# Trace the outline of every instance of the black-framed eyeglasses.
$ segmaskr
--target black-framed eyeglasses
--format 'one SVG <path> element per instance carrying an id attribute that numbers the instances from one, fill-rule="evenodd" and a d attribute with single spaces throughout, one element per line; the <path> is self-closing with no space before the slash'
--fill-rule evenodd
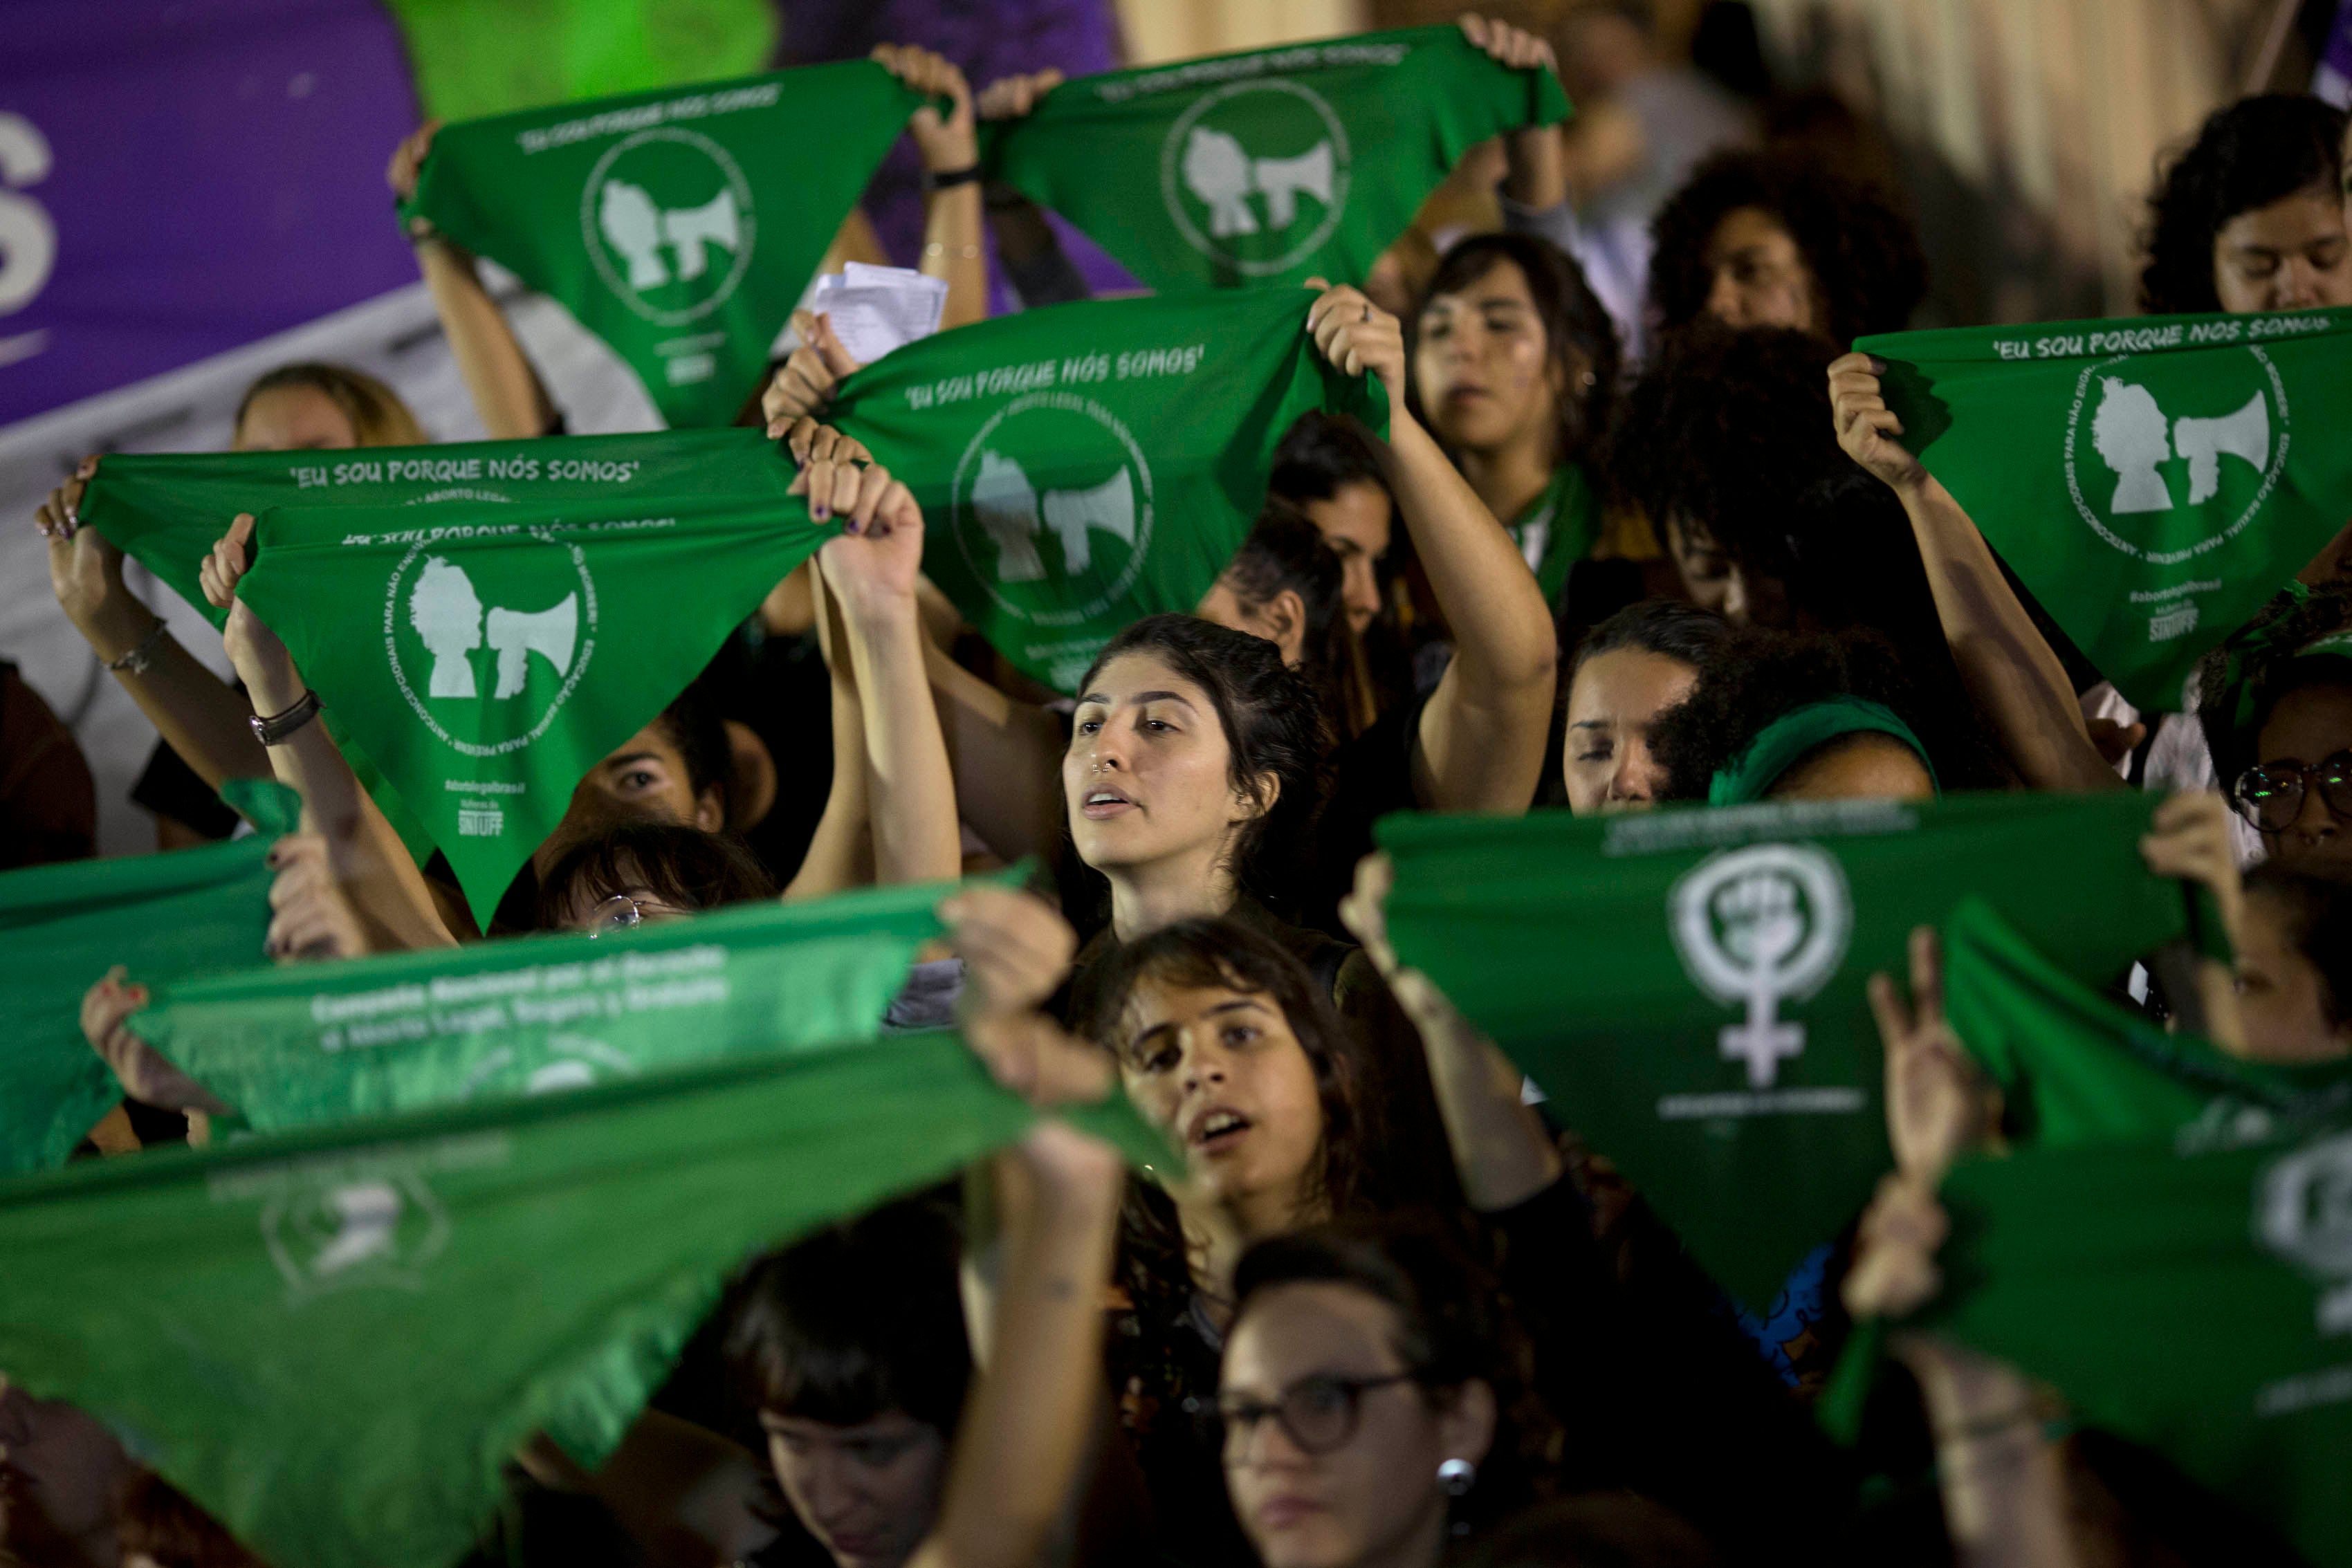
<path id="1" fill-rule="evenodd" d="M 1313 1457 L 1329 1454 L 1347 1445 L 1356 1432 L 1364 1393 L 1420 1379 L 1419 1373 L 1409 1371 L 1376 1377 L 1349 1378 L 1312 1375 L 1290 1385 L 1274 1404 L 1244 1398 L 1221 1398 L 1217 1406 L 1224 1455 L 1229 1462 L 1248 1452 L 1260 1425 L 1271 1416 L 1300 1452 Z"/>
<path id="2" fill-rule="evenodd" d="M 2261 831 L 2282 832 L 2296 820 L 2311 789 L 2316 788 L 2328 809 L 2340 818 L 2352 819 L 2352 749 L 2346 749 L 2310 765 L 2283 759 L 2260 763 L 2244 770 L 2231 791 L 2231 803 L 2241 816 Z"/>

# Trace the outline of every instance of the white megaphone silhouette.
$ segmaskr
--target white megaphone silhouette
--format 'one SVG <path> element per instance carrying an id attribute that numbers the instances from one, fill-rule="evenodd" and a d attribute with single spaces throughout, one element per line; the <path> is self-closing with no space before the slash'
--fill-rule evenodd
<path id="1" fill-rule="evenodd" d="M 1097 486 L 1081 490 L 1047 490 L 1041 498 L 1044 523 L 1061 538 L 1067 573 L 1075 577 L 1089 570 L 1091 556 L 1091 528 L 1108 532 L 1131 546 L 1134 540 L 1134 498 L 1131 480 L 1126 467 Z"/>
<path id="2" fill-rule="evenodd" d="M 2259 390 L 2242 406 L 2230 414 L 2210 418 L 2182 417 L 2174 422 L 2173 443 L 2180 457 L 2189 461 L 2189 505 L 2201 504 L 2217 495 L 2220 487 L 2220 456 L 2227 453 L 2251 465 L 2258 473 L 2268 467 L 2271 431 L 2267 403 Z"/>
<path id="3" fill-rule="evenodd" d="M 677 258 L 677 278 L 687 281 L 700 276 L 708 269 L 706 245 L 717 245 L 732 255 L 740 249 L 740 225 L 732 188 L 721 190 L 714 198 L 699 206 L 664 212 L 661 220 L 663 238 L 672 246 Z"/>
<path id="4" fill-rule="evenodd" d="M 486 643 L 498 655 L 497 676 L 492 696 L 503 699 L 520 695 L 524 688 L 529 654 L 535 652 L 547 659 L 559 677 L 568 671 L 576 642 L 578 624 L 578 597 L 575 591 L 547 610 L 530 613 L 494 607 L 487 612 Z"/>
<path id="5" fill-rule="evenodd" d="M 1295 221 L 1297 195 L 1302 191 L 1311 194 L 1327 209 L 1330 204 L 1333 176 L 1332 144 L 1326 139 L 1306 152 L 1290 158 L 1255 158 L 1251 163 L 1255 188 L 1265 196 L 1268 224 L 1276 229 L 1286 228 Z"/>

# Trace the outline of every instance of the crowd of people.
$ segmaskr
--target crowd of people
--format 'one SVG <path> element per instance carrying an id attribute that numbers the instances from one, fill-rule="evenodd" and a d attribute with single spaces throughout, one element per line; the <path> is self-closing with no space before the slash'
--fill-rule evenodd
<path id="1" fill-rule="evenodd" d="M 1007 1568 L 1054 1561 L 1320 1568 L 1799 1563 L 2024 1564 L 2261 1562 L 2269 1538 L 2229 1513 L 2160 1506 L 2179 1479 L 2044 1422 L 2045 1397 L 2020 1370 L 1934 1334 L 1890 1341 L 1915 1392 L 1864 1452 L 1833 1446 L 1811 1408 L 1857 1322 L 1899 1316 L 1935 1293 L 1944 1169 L 2000 1136 L 1943 1012 L 1936 943 L 1873 985 L 1897 1170 L 1769 1328 L 1739 1312 L 1629 1182 L 1389 940 L 1373 823 L 1394 811 L 1602 814 L 1798 801 L 1933 801 L 1965 791 L 2166 790 L 2147 864 L 2212 892 L 2235 964 L 2189 1010 L 2223 1051 L 2262 1063 L 2352 1058 L 2352 576 L 2335 544 L 2211 655 L 2177 713 L 2124 707 L 1908 448 L 1861 335 L 1903 329 L 1924 299 L 1928 267 L 1900 197 L 1802 147 L 1748 141 L 1685 160 L 1640 214 L 1646 289 L 1631 330 L 1588 279 L 1595 208 L 1559 128 L 1528 127 L 1465 164 L 1499 194 L 1499 230 L 1406 240 L 1367 278 L 1317 281 L 1306 328 L 1330 367 L 1386 390 L 1387 431 L 1311 413 L 1283 437 L 1256 525 L 1192 613 L 1151 615 L 1112 636 L 1067 697 L 1013 672 L 923 575 L 927 519 L 910 490 L 826 417 L 855 361 L 824 315 L 795 315 L 796 343 L 742 414 L 789 450 L 814 517 L 838 528 L 667 707 L 593 767 L 490 921 L 478 924 L 442 856 L 418 862 L 330 736 L 289 647 L 240 600 L 254 519 L 225 517 L 202 577 L 236 682 L 222 681 L 126 587 L 121 552 L 79 515 L 94 458 L 38 510 L 58 603 L 163 737 L 139 791 L 171 848 L 229 835 L 226 781 L 275 777 L 301 793 L 304 830 L 276 845 L 268 959 L 314 965 L 550 932 L 604 934 L 753 902 L 943 881 L 1032 860 L 1028 888 L 970 882 L 939 905 L 947 934 L 891 1003 L 888 1028 L 955 1027 L 998 1080 L 1047 1108 L 1119 1092 L 1181 1152 L 1182 1168 L 1147 1176 L 1057 1118 L 965 1176 L 749 1260 L 610 1465 L 591 1475 L 532 1443 L 472 1562 Z M 2315 99 L 2263 95 L 2217 110 L 2151 191 L 2141 301 L 2150 314 L 2352 307 L 2346 116 Z M 249 1568 L 260 1559 L 71 1406 L 9 1387 L 0 1406 L 0 1562 Z M 929 95 L 909 127 L 931 176 L 924 270 L 947 281 L 946 330 L 986 315 L 988 243 L 1026 309 L 1087 292 L 1036 206 L 973 180 L 981 120 L 1026 115 L 1059 73 L 970 86 L 944 58 L 892 47 L 881 63 Z M 124 1095 L 84 1154 L 208 1142 L 227 1106 L 139 1036 L 140 945 L 129 934 L 81 1018 Z M 543 383 L 466 253 L 424 231 L 412 236 L 458 366 L 493 438 L 563 437 L 563 388 Z M 236 417 L 239 452 L 415 444 L 425 437 L 391 389 L 351 369 L 306 362 L 257 380 Z M 1553 67 L 1543 39 L 1467 16 L 1470 41 L 1509 67 Z M 92 851 L 30 814 L 1 834 L 28 862 Z M 411 193 L 436 131 L 425 125 L 392 159 L 394 193 Z M 68 743 L 10 737 L 11 769 Z"/>

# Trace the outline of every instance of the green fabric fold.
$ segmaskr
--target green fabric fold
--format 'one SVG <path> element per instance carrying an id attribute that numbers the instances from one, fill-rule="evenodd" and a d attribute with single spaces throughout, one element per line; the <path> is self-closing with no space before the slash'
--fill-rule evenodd
<path id="1" fill-rule="evenodd" d="M 1775 784 L 1799 761 L 1817 747 L 1849 734 L 1879 732 L 1901 741 L 1917 756 L 1940 797 L 1933 763 L 1920 739 L 1902 718 L 1882 704 L 1846 695 L 1796 708 L 1768 724 L 1741 754 L 1711 779 L 1707 805 L 1714 807 L 1743 805 L 1765 800 Z"/>
<path id="2" fill-rule="evenodd" d="M 83 995 L 116 963 L 127 967 L 129 983 L 154 986 L 263 966 L 273 874 L 264 863 L 275 839 L 299 826 L 299 797 L 272 780 L 232 779 L 223 785 L 223 797 L 259 830 L 248 838 L 175 852 L 23 869 L 0 874 L 0 937 L 9 956 L 0 967 L 0 1008 L 10 1021 L 5 1043 L 0 1043 L 0 1175 L 59 1166 L 121 1094 L 120 1084 L 83 1036 L 79 1017 Z"/>

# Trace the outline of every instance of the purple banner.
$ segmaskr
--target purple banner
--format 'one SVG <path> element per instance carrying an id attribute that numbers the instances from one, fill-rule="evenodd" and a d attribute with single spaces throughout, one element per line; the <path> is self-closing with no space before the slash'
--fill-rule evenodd
<path id="1" fill-rule="evenodd" d="M 394 224 L 383 172 L 397 141 L 418 120 L 407 67 L 394 25 L 372 0 L 7 0 L 0 56 L 0 425 L 169 371 L 414 282 L 416 269 Z"/>

